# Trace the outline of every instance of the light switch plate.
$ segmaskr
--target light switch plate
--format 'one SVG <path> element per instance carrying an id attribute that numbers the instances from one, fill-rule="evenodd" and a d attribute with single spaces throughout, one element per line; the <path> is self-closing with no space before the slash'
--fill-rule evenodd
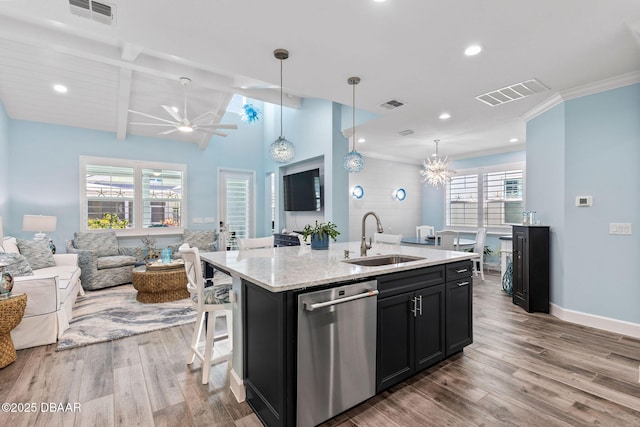
<path id="1" fill-rule="evenodd" d="M 631 235 L 632 233 L 632 224 L 630 223 L 610 223 L 609 226 L 609 234 L 626 235 Z"/>
<path id="2" fill-rule="evenodd" d="M 203 219 L 200 217 L 196 218 L 193 218 L 192 221 L 194 224 L 199 224 L 203 222 Z"/>

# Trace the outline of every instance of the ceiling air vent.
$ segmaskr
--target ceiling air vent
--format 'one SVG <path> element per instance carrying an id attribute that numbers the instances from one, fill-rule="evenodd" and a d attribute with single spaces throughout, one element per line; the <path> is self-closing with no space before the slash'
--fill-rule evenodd
<path id="1" fill-rule="evenodd" d="M 397 108 L 402 106 L 405 105 L 404 102 L 394 99 L 388 101 L 381 104 L 380 103 L 380 107 L 384 108 L 389 110 Z"/>
<path id="2" fill-rule="evenodd" d="M 398 134 L 402 136 L 407 136 L 413 134 L 414 132 L 413 130 L 409 129 L 398 132 L 400 133 Z"/>
<path id="3" fill-rule="evenodd" d="M 543 92 L 549 89 L 541 83 L 535 79 L 531 79 L 523 82 L 517 83 L 513 85 L 477 96 L 476 99 L 491 106 L 495 106 L 499 105 L 529 96 L 534 94 Z"/>
<path id="4" fill-rule="evenodd" d="M 73 14 L 105 24 L 110 25 L 114 22 L 114 6 L 108 4 L 95 1 L 85 0 L 69 0 L 70 9 Z"/>

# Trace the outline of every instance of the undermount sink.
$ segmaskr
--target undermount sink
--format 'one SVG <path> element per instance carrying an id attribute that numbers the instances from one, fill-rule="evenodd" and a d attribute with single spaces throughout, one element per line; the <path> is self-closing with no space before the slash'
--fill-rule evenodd
<path id="1" fill-rule="evenodd" d="M 343 260 L 344 263 L 354 264 L 362 266 L 381 266 L 386 265 L 403 263 L 427 259 L 423 257 L 394 254 L 391 255 L 385 255 L 362 258 Z"/>

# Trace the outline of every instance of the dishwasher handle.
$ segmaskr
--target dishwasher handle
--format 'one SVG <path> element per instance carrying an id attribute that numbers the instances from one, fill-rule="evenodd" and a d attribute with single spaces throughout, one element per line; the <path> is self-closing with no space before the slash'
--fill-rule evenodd
<path id="1" fill-rule="evenodd" d="M 379 290 L 371 290 L 364 293 L 354 295 L 346 297 L 312 304 L 308 303 L 304 303 L 305 310 L 310 311 L 321 308 L 334 305 L 359 299 L 364 298 L 375 296 L 379 294 Z"/>

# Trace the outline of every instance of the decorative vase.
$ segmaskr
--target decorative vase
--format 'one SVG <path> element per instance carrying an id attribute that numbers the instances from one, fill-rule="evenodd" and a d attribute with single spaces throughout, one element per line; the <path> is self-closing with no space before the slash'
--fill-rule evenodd
<path id="1" fill-rule="evenodd" d="M 11 292 L 13 287 L 14 281 L 12 275 L 8 272 L 0 272 L 0 298 L 6 298 L 11 296 Z"/>
<path id="2" fill-rule="evenodd" d="M 321 236 L 317 234 L 313 234 L 311 240 L 311 249 L 322 250 L 327 250 L 329 245 L 329 237 L 330 236 L 326 235 Z"/>

